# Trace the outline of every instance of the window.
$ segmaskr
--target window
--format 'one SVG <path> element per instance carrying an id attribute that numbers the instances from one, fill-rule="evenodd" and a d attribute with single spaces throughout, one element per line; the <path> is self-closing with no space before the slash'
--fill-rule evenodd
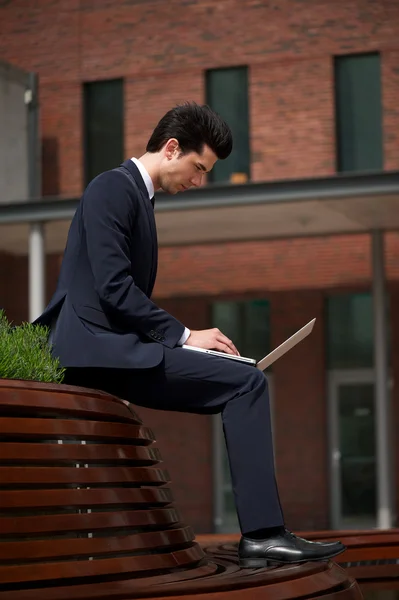
<path id="1" fill-rule="evenodd" d="M 230 156 L 225 160 L 217 162 L 208 177 L 210 182 L 244 182 L 250 177 L 249 122 L 248 95 L 248 71 L 246 67 L 238 67 L 236 68 L 217 69 L 206 71 L 206 90 L 207 102 L 211 108 L 220 114 L 230 126 L 233 136 L 233 150 Z"/>
<path id="2" fill-rule="evenodd" d="M 100 81 L 84 84 L 84 146 L 85 178 L 86 184 L 101 172 L 118 166 L 124 159 L 124 126 L 123 79 Z"/>
<path id="3" fill-rule="evenodd" d="M 374 334 L 373 311 L 373 301 L 372 294 L 368 292 L 353 294 L 340 294 L 329 297 L 326 302 L 327 348 L 327 369 L 365 369 L 374 367 Z M 389 327 L 387 331 L 388 355 L 388 360 L 391 360 L 390 353 L 391 343 Z M 386 316 L 390 320 L 389 298 L 387 298 Z"/>
<path id="4" fill-rule="evenodd" d="M 353 171 L 383 170 L 383 145 L 382 122 L 380 58 L 379 54 L 370 54 L 335 57 L 335 91 L 336 113 L 337 147 L 337 171 Z"/>
<path id="5" fill-rule="evenodd" d="M 362 293 L 358 294 L 346 294 L 330 296 L 327 300 L 327 369 L 346 369 L 369 368 L 374 365 L 373 350 L 374 343 L 373 328 L 372 299 L 371 293 Z"/>
<path id="6" fill-rule="evenodd" d="M 222 301 L 214 303 L 212 307 L 212 319 L 213 327 L 217 327 L 226 335 L 231 338 L 242 355 L 257 359 L 259 359 L 269 352 L 270 346 L 270 304 L 268 300 L 258 299 L 260 300 L 242 301 Z"/>
<path id="7" fill-rule="evenodd" d="M 257 359 L 261 358 L 270 351 L 270 301 L 261 299 L 248 301 L 223 301 L 214 303 L 212 307 L 212 326 L 217 327 L 226 335 L 231 338 L 242 355 L 252 357 Z M 214 456 L 214 510 L 216 530 L 220 532 L 239 532 L 239 527 L 235 507 L 228 461 L 220 415 L 215 415 L 213 424 Z M 270 402 L 272 408 L 272 377 L 268 375 Z"/>

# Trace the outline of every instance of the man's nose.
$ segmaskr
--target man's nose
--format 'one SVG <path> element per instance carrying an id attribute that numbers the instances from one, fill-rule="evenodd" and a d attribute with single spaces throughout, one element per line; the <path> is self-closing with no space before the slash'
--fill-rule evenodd
<path id="1" fill-rule="evenodd" d="M 195 175 L 190 181 L 193 186 L 198 187 L 201 185 L 202 179 L 202 174 L 197 174 L 199 175 Z"/>

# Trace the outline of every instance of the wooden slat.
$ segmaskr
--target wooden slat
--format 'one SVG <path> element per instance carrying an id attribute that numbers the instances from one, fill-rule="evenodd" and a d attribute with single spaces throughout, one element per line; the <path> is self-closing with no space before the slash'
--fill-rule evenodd
<path id="1" fill-rule="evenodd" d="M 365 582 L 367 585 L 366 589 L 369 589 L 371 583 L 378 582 L 382 588 L 384 582 L 388 581 L 391 585 L 387 588 L 392 590 L 394 589 L 399 592 L 399 564 L 372 564 L 356 565 L 356 563 L 345 569 L 348 573 L 364 586 Z"/>
<path id="2" fill-rule="evenodd" d="M 81 558 L 100 555 L 137 552 L 145 552 L 154 548 L 158 550 L 166 547 L 183 545 L 192 541 L 195 537 L 191 528 L 187 526 L 158 532 L 139 533 L 128 535 L 88 538 L 66 538 L 55 540 L 37 540 L 0 542 L 0 564 L 19 562 L 41 561 L 49 559 L 56 560 L 62 560 L 79 557 Z"/>
<path id="3" fill-rule="evenodd" d="M 159 449 L 155 447 L 114 444 L 82 444 L 78 442 L 65 444 L 51 443 L 26 443 L 1 442 L 0 447 L 0 465 L 16 463 L 22 463 L 45 462 L 50 463 L 75 462 L 94 463 L 98 464 L 111 462 L 116 465 L 129 461 L 148 462 L 148 464 L 154 464 L 162 461 Z"/>
<path id="4" fill-rule="evenodd" d="M 36 390 L 30 390 L 16 389 L 6 394 L 3 392 L 0 396 L 0 412 L 4 415 L 11 411 L 16 412 L 20 415 L 44 412 L 58 415 L 78 418 L 83 420 L 88 418 L 94 420 L 128 422 L 139 425 L 143 422 L 121 401 L 112 401 L 108 398 L 87 396 L 70 393 L 65 393 L 57 396 L 57 403 L 54 402 L 54 394 L 47 392 Z"/>
<path id="5" fill-rule="evenodd" d="M 95 421 L 83 421 L 56 419 L 37 419 L 5 417 L 0 417 L 0 436 L 4 436 L 5 441 L 9 437 L 18 437 L 27 439 L 38 438 L 45 440 L 52 438 L 59 439 L 67 439 L 69 438 L 87 440 L 103 440 L 114 439 L 119 441 L 124 440 L 144 444 L 149 444 L 153 442 L 155 438 L 153 433 L 150 428 L 122 423 L 107 423 Z"/>
<path id="6" fill-rule="evenodd" d="M 86 577 L 94 577 L 119 574 L 139 573 L 151 570 L 163 570 L 182 567 L 186 565 L 194 564 L 203 559 L 204 555 L 201 549 L 197 544 L 189 548 L 169 553 L 161 554 L 142 555 L 81 561 L 72 561 L 28 564 L 14 566 L 0 565 L 0 583 L 4 584 L 14 582 L 27 582 Z"/>
<path id="7" fill-rule="evenodd" d="M 64 394 L 73 394 L 79 396 L 104 399 L 113 402 L 120 403 L 121 399 L 108 393 L 99 390 L 63 384 L 47 383 L 26 380 L 6 379 L 0 379 L 0 395 L 5 395 L 10 392 L 14 392 L 18 390 L 22 390 L 27 393 L 32 390 L 38 390 L 50 394 L 54 398 L 58 398 Z"/>
<path id="8" fill-rule="evenodd" d="M 160 597 L 160 591 L 156 592 L 156 586 L 176 584 L 180 585 L 191 579 L 198 581 L 205 577 L 209 577 L 217 572 L 218 566 L 214 563 L 198 565 L 188 565 L 186 569 L 160 575 L 148 574 L 133 580 L 125 579 L 108 582 L 89 583 L 58 587 L 40 588 L 40 600 L 109 600 L 113 598 L 130 600 L 139 593 L 144 597 L 148 597 L 148 592 L 152 589 L 151 596 Z M 5 592 L 0 591 L 0 600 L 38 600 L 38 589 L 27 589 L 15 591 L 9 590 Z M 185 600 L 184 595 L 180 600 Z"/>
<path id="9" fill-rule="evenodd" d="M 90 467 L 86 468 L 64 467 L 52 466 L 54 467 L 31 467 L 28 469 L 25 467 L 0 467 L 0 486 L 26 485 L 83 484 L 91 485 L 130 483 L 146 485 L 162 485 L 170 481 L 170 476 L 166 470 L 152 467 Z"/>
<path id="10" fill-rule="evenodd" d="M 394 537 L 399 535 L 399 528 L 392 528 L 383 530 L 379 529 L 349 530 L 322 530 L 314 532 L 310 531 L 303 532 L 299 535 L 314 539 L 336 539 L 340 538 L 344 539 L 356 537 L 367 539 L 372 539 L 376 536 L 382 535 L 385 536 L 392 536 Z"/>
<path id="11" fill-rule="evenodd" d="M 365 547 L 361 548 L 348 548 L 345 553 L 339 560 L 339 562 L 348 562 L 365 561 L 380 560 L 399 559 L 399 547 L 394 545 L 390 546 L 380 547 L 373 547 L 369 548 Z"/>
<path id="12" fill-rule="evenodd" d="M 385 546 L 390 545 L 395 546 L 399 546 L 399 534 L 390 534 L 383 532 L 376 532 L 371 535 L 363 535 L 360 533 L 357 535 L 353 535 L 343 538 L 345 544 L 354 549 L 357 548 L 363 548 Z"/>
<path id="13" fill-rule="evenodd" d="M 324 600 L 347 600 L 350 598 L 353 600 L 363 600 L 363 596 L 356 582 L 354 580 L 351 585 L 346 588 L 342 590 L 335 590 L 330 593 L 324 593 L 322 597 Z"/>
<path id="14" fill-rule="evenodd" d="M 217 575 L 201 580 L 197 586 L 195 581 L 188 581 L 184 586 L 185 596 L 193 597 L 189 594 L 197 594 L 203 598 L 201 591 L 210 594 L 228 592 L 225 597 L 240 600 L 244 597 L 250 600 L 255 597 L 261 600 L 268 599 L 310 598 L 323 598 L 331 591 L 338 593 L 350 587 L 351 583 L 346 573 L 332 563 L 308 563 L 303 565 L 293 565 L 270 569 L 262 569 L 254 571 L 239 568 L 235 571 L 222 571 Z M 178 586 L 174 586 L 173 591 L 179 593 Z M 237 565 L 237 558 L 233 564 Z M 220 558 L 217 564 L 221 564 Z"/>
<path id="15" fill-rule="evenodd" d="M 186 565 L 185 571 L 147 576 L 144 572 L 142 577 L 135 579 L 125 579 L 117 581 L 75 585 L 40 590 L 40 600 L 95 600 L 129 599 L 138 598 L 178 599 L 229 600 L 234 597 L 238 600 L 290 600 L 294 598 L 330 598 L 330 594 L 339 594 L 338 600 L 361 600 L 361 596 L 355 582 L 335 565 L 323 563 L 311 563 L 278 569 L 244 570 L 237 568 L 224 569 L 222 563 L 218 561 L 219 570 L 215 571 L 215 565 L 212 561 L 212 557 L 208 557 L 210 561 L 208 565 L 194 566 Z M 19 596 L 12 590 L 4 600 L 36 600 L 35 594 L 38 590 L 21 590 Z M 0 600 L 4 599 L 0 591 Z"/>
<path id="16" fill-rule="evenodd" d="M 295 581 L 289 588 L 281 586 L 283 589 L 270 590 L 270 586 L 261 584 L 256 587 L 249 587 L 246 589 L 236 589 L 232 586 L 230 590 L 217 591 L 213 592 L 208 591 L 204 593 L 193 591 L 184 593 L 184 600 L 266 600 L 287 600 L 298 597 L 301 597 L 302 591 Z M 309 597 L 321 600 L 364 600 L 355 582 L 353 582 L 351 586 L 340 590 L 335 590 L 330 593 L 326 593 L 325 591 L 317 592 Z M 182 600 L 182 596 L 179 589 L 176 595 L 171 595 L 168 593 L 163 596 L 157 596 L 158 600 Z M 330 589 L 334 589 L 332 585 Z"/>
<path id="17" fill-rule="evenodd" d="M 0 491 L 0 510 L 4 511 L 8 509 L 29 509 L 70 507 L 83 508 L 92 508 L 97 507 L 148 503 L 152 505 L 166 505 L 173 501 L 171 491 L 167 488 L 106 488 L 104 489 L 70 489 L 48 490 L 29 490 L 29 494 L 25 490 L 11 491 Z"/>
<path id="18" fill-rule="evenodd" d="M 102 530 L 106 533 L 109 529 L 152 527 L 157 526 L 161 529 L 166 526 L 173 525 L 179 522 L 180 518 L 176 508 L 168 508 L 137 510 L 118 510 L 103 512 L 87 513 L 57 514 L 34 516 L 16 516 L 0 517 L 0 536 L 29 536 L 29 534 L 54 534 L 66 532 L 96 532 Z"/>

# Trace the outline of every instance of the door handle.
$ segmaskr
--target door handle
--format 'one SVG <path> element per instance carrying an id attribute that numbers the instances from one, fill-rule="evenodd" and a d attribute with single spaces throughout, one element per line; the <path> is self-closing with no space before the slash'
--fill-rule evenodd
<path id="1" fill-rule="evenodd" d="M 332 460 L 334 464 L 338 464 L 341 460 L 342 454 L 341 456 L 341 452 L 337 449 L 334 449 L 332 452 Z"/>

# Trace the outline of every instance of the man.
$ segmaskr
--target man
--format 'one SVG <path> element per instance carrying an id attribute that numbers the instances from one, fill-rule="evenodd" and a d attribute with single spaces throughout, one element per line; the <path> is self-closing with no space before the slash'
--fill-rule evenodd
<path id="1" fill-rule="evenodd" d="M 184 344 L 238 355 L 233 342 L 217 329 L 190 331 L 180 322 L 150 300 L 157 271 L 157 241 L 153 205 L 154 191 L 158 189 L 173 194 L 201 184 L 204 174 L 210 171 L 217 160 L 227 158 L 232 151 L 232 134 L 226 123 L 208 107 L 189 103 L 171 109 L 157 125 L 141 158 L 128 160 L 119 167 L 98 176 L 86 188 L 71 225 L 56 292 L 47 308 L 37 322 L 51 326 L 51 341 L 54 353 L 66 369 L 66 382 L 104 390 L 139 405 L 157 409 L 183 411 L 204 414 L 221 412 L 222 416 L 238 516 L 242 532 L 239 553 L 241 567 L 264 567 L 271 561 L 286 563 L 325 559 L 335 556 L 345 549 L 341 543 L 313 543 L 296 537 L 285 529 L 275 480 L 267 382 L 263 373 L 249 365 L 180 348 Z"/>

